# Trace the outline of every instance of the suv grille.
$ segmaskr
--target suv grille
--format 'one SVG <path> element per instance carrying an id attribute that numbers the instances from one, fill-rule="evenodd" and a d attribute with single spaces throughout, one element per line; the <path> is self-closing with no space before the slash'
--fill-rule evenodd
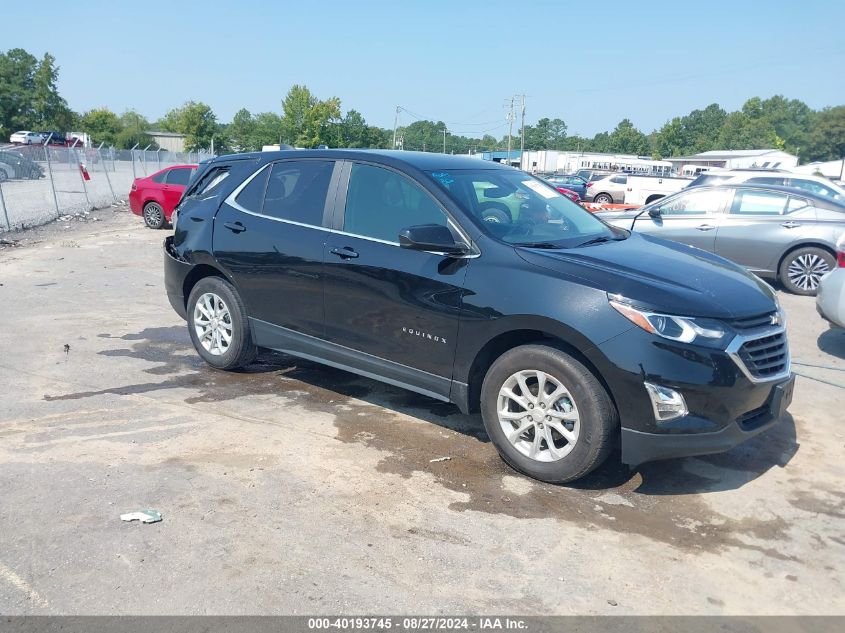
<path id="1" fill-rule="evenodd" d="M 770 326 L 772 323 L 772 317 L 777 314 L 775 311 L 755 316 L 736 319 L 729 321 L 729 324 L 737 330 L 746 330 L 764 326 Z"/>
<path id="2" fill-rule="evenodd" d="M 753 377 L 763 380 L 777 376 L 785 372 L 788 365 L 788 351 L 786 334 L 783 330 L 776 333 L 746 341 L 738 350 L 738 357 Z"/>

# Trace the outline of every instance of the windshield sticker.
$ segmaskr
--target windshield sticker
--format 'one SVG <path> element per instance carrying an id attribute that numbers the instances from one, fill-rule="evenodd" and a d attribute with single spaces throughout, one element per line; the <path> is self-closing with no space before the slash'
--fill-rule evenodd
<path id="1" fill-rule="evenodd" d="M 558 195 L 556 191 L 538 182 L 531 180 L 523 181 L 520 183 L 529 188 L 543 197 L 549 199 L 556 197 Z"/>
<path id="2" fill-rule="evenodd" d="M 439 181 L 444 187 L 448 187 L 450 185 L 455 182 L 454 180 L 448 172 L 432 172 L 432 177 Z"/>

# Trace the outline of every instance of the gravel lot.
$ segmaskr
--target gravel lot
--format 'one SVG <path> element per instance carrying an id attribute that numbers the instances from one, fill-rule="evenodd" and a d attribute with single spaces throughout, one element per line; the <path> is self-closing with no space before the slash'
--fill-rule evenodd
<path id="1" fill-rule="evenodd" d="M 613 461 L 574 488 L 541 484 L 515 474 L 500 462 L 476 416 L 461 416 L 454 407 L 349 374 L 277 354 L 265 354 L 247 372 L 228 374 L 208 369 L 192 350 L 184 323 L 172 312 L 163 290 L 160 242 L 166 233 L 146 230 L 139 219 L 123 211 L 103 210 L 97 222 L 56 223 L 33 232 L 2 235 L 21 240 L 21 246 L 0 249 L 0 605 L 2 614 L 286 614 L 319 613 L 719 614 L 845 614 L 845 450 L 845 333 L 830 331 L 816 314 L 812 299 L 783 295 L 798 382 L 790 416 L 775 429 L 726 454 L 649 464 L 631 473 Z M 120 522 L 119 514 L 142 508 L 160 510 L 164 521 L 147 525 Z"/>

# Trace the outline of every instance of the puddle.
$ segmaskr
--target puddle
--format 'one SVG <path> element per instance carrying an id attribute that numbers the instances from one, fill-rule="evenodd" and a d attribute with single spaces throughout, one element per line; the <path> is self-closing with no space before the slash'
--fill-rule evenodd
<path id="1" fill-rule="evenodd" d="M 363 445 L 385 452 L 377 467 L 378 472 L 409 478 L 420 472 L 431 473 L 440 486 L 462 494 L 464 499 L 450 503 L 451 511 L 499 514 L 522 519 L 549 519 L 641 536 L 692 551 L 719 551 L 729 547 L 758 551 L 769 557 L 792 560 L 777 548 L 788 539 L 789 524 L 781 518 L 732 520 L 711 510 L 700 493 L 739 487 L 777 465 L 784 465 L 797 448 L 792 420 L 726 454 L 643 466 L 633 473 L 620 463 L 616 453 L 596 472 L 570 486 L 549 485 L 521 477 L 502 462 L 486 436 L 479 416 L 463 416 L 454 406 L 349 373 L 279 353 L 266 352 L 240 373 L 211 370 L 194 352 L 184 326 L 148 328 L 140 333 L 115 336 L 103 332 L 98 338 L 128 342 L 127 347 L 100 351 L 104 358 L 129 358 L 154 363 L 141 371 L 162 379 L 100 390 L 44 396 L 45 400 L 74 400 L 105 394 L 139 394 L 186 387 L 192 394 L 184 400 L 189 403 L 222 402 L 250 395 L 297 395 L 299 406 L 334 415 L 338 441 Z M 830 503 L 810 498 L 791 502 L 834 508 Z M 765 547 L 747 542 L 753 538 L 767 543 Z M 841 502 L 830 514 L 841 512 Z M 446 455 L 450 460 L 431 462 Z"/>

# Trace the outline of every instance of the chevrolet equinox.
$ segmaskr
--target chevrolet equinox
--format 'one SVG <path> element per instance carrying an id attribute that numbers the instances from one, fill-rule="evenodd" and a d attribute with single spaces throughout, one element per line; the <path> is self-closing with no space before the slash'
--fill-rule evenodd
<path id="1" fill-rule="evenodd" d="M 792 401 L 793 381 L 783 316 L 771 287 L 733 263 L 706 251 L 609 226 L 557 192 L 553 187 L 521 171 L 474 158 L 427 153 L 353 150 L 301 150 L 223 156 L 201 164 L 180 202 L 174 235 L 165 241 L 165 280 L 170 303 L 185 320 L 197 353 L 213 368 L 233 370 L 251 363 L 259 348 L 277 350 L 370 377 L 454 404 L 464 413 L 480 411 L 487 433 L 503 459 L 515 469 L 546 482 L 568 482 L 591 472 L 620 444 L 624 464 L 724 451 L 775 424 Z M 506 219 L 489 211 L 503 206 L 513 210 Z"/>

